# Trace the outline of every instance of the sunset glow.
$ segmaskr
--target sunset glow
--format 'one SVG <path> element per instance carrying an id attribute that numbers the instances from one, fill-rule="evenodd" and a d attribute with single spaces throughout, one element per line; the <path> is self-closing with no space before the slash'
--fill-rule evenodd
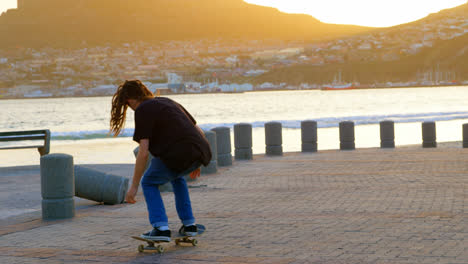
<path id="1" fill-rule="evenodd" d="M 376 27 L 384 27 L 396 25 L 413 21 L 424 17 L 431 13 L 437 12 L 443 9 L 450 8 L 460 5 L 467 2 L 466 0 L 395 0 L 391 1 L 377 0 L 307 0 L 245 0 L 245 2 L 259 5 L 275 7 L 284 12 L 293 13 L 301 13 L 308 14 L 326 23 L 341 24 L 351 24 Z M 17 0 L 0 0 L 0 13 L 17 6 Z"/>
<path id="2" fill-rule="evenodd" d="M 326 23 L 341 24 L 350 24 L 377 27 L 384 27 L 396 25 L 413 21 L 424 17 L 431 13 L 437 12 L 443 9 L 450 8 L 460 5 L 467 2 L 466 0 L 395 0 L 391 1 L 377 0 L 312 0 L 308 1 L 300 0 L 246 0 L 246 2 L 259 5 L 269 6 L 277 8 L 281 11 L 291 13 L 303 13 L 308 14 Z"/>
<path id="3" fill-rule="evenodd" d="M 4 12 L 9 9 L 16 8 L 17 6 L 17 0 L 0 0 L 0 14 Z"/>

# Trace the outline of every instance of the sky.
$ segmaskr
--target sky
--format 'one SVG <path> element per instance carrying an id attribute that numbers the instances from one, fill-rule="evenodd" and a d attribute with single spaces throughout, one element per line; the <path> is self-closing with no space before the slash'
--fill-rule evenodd
<path id="1" fill-rule="evenodd" d="M 350 24 L 375 27 L 386 27 L 414 21 L 424 17 L 431 13 L 438 12 L 439 10 L 457 6 L 467 2 L 467 0 L 245 0 L 246 2 L 266 6 L 271 6 L 277 8 L 281 11 L 291 13 L 303 13 L 308 14 L 326 23 L 343 24 Z M 17 0 L 0 0 L 0 13 L 17 6 Z"/>
<path id="2" fill-rule="evenodd" d="M 454 7 L 463 4 L 468 0 L 245 0 L 246 2 L 260 5 L 276 7 L 281 11 L 291 13 L 303 13 L 308 14 L 326 23 L 343 24 L 350 24 L 375 27 L 385 27 L 392 26 L 417 20 L 443 9 Z"/>
<path id="3" fill-rule="evenodd" d="M 17 6 L 17 0 L 0 0 L 0 14 L 7 10 L 7 9 L 16 8 Z"/>

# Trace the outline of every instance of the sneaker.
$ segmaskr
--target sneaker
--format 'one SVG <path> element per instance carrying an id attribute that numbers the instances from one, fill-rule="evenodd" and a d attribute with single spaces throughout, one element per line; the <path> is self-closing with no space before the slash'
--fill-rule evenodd
<path id="1" fill-rule="evenodd" d="M 142 238 L 155 241 L 161 241 L 170 242 L 171 240 L 171 230 L 161 231 L 155 227 L 153 230 L 148 232 L 141 235 L 139 236 Z"/>
<path id="2" fill-rule="evenodd" d="M 179 230 L 179 234 L 183 236 L 196 236 L 198 233 L 198 229 L 196 225 L 185 226 L 183 225 Z"/>

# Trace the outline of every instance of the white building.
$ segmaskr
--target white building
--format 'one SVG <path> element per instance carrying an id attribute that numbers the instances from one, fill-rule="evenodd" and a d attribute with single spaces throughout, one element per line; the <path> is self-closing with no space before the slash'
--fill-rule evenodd
<path id="1" fill-rule="evenodd" d="M 218 86 L 221 92 L 241 92 L 252 91 L 253 89 L 253 85 L 251 84 L 246 83 L 244 84 L 223 84 Z"/>
<path id="2" fill-rule="evenodd" d="M 244 76 L 257 76 L 262 74 L 268 71 L 259 69 L 257 70 L 250 70 L 244 73 Z"/>
<path id="3" fill-rule="evenodd" d="M 175 73 L 167 73 L 167 77 L 169 85 L 170 84 L 179 84 L 183 82 L 183 77 Z"/>
<path id="4" fill-rule="evenodd" d="M 358 49 L 361 50 L 368 50 L 372 49 L 372 47 L 371 43 L 364 43 L 360 45 L 359 45 Z"/>
<path id="5" fill-rule="evenodd" d="M 231 56 L 226 58 L 225 60 L 227 64 L 231 66 L 235 66 L 239 61 L 238 57 L 236 56 L 238 55 L 233 55 Z"/>

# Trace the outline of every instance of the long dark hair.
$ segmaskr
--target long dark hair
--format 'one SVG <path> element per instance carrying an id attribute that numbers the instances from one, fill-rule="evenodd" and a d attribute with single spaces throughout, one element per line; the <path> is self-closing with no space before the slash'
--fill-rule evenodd
<path id="1" fill-rule="evenodd" d="M 128 108 L 127 99 L 135 99 L 140 102 L 150 99 L 154 98 L 153 93 L 139 80 L 126 80 L 123 84 L 119 85 L 119 86 L 112 99 L 112 103 L 110 125 L 110 132 L 114 137 L 118 136 L 121 132 L 125 124 L 126 117 L 126 113 Z"/>

